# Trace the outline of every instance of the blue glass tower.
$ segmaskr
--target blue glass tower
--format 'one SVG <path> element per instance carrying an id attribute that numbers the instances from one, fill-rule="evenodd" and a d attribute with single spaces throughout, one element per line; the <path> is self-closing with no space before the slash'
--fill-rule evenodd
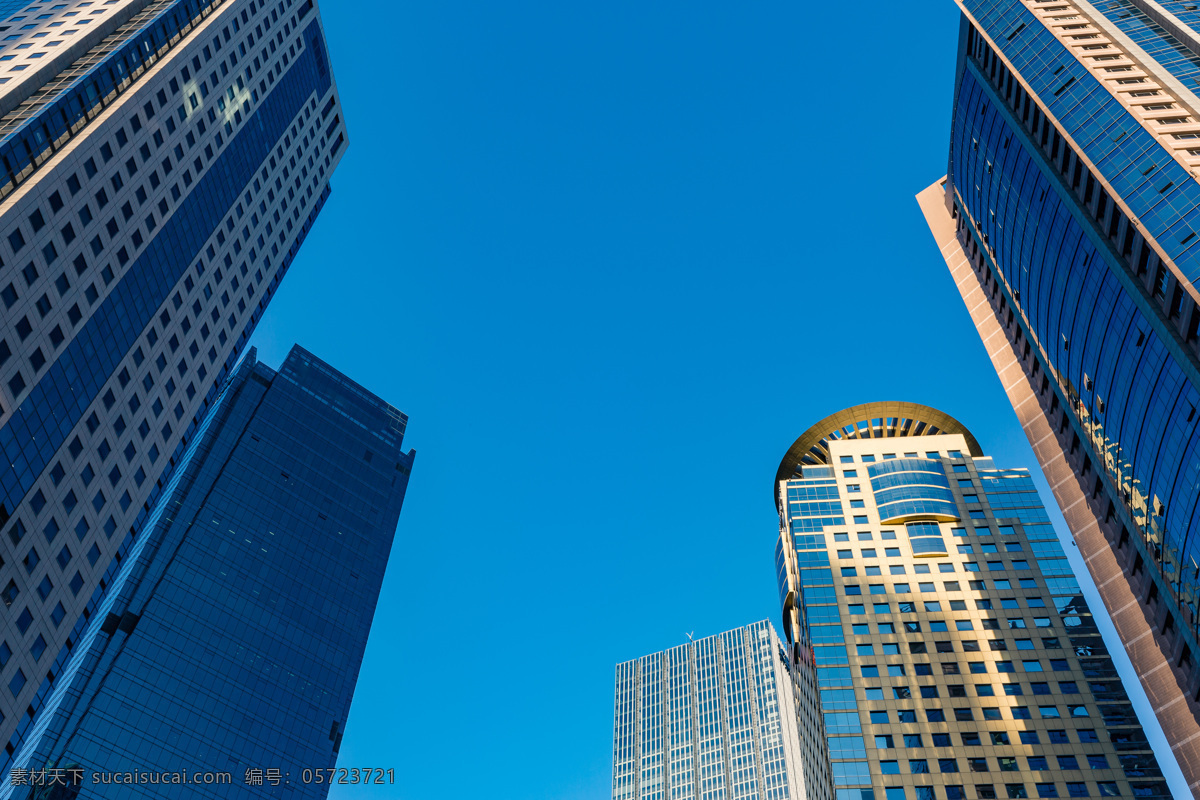
<path id="1" fill-rule="evenodd" d="M 82 770 L 82 797 L 324 797 L 341 739 L 414 456 L 401 450 L 407 417 L 296 346 L 277 372 L 257 363 L 251 350 L 202 424 L 141 533 L 134 542 L 14 760 L 0 797 L 44 797 L 43 770 Z M 361 776 L 362 783 L 393 782 L 396 776 L 382 773 Z"/>
<path id="2" fill-rule="evenodd" d="M 919 196 L 929 224 L 1051 485 L 1192 790 L 1200 789 L 1200 616 L 1200 305 L 1200 96 L 1200 13 L 1193 4 L 1161 0 L 1109 0 L 1103 3 L 959 0 L 962 15 L 947 177 Z"/>
<path id="3" fill-rule="evenodd" d="M 346 137 L 319 16 L 312 0 L 66 0 L 54 4 L 0 3 L 0 400 L 0 623 L 0 763 L 14 752 L 115 575 L 114 555 L 125 554 L 271 299 L 329 194 L 330 175 L 345 149 Z"/>

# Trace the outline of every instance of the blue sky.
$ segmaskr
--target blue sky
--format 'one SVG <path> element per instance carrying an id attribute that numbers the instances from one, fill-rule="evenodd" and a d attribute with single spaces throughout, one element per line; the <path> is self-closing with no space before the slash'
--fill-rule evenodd
<path id="1" fill-rule="evenodd" d="M 913 198 L 945 171 L 958 17 L 951 2 L 837 4 L 454 2 L 435 3 L 325 2 L 322 12 L 351 142 L 330 199 L 254 337 L 263 361 L 276 366 L 296 340 L 411 415 L 407 443 L 419 451 L 341 753 L 341 765 L 394 768 L 402 780 L 392 787 L 338 787 L 330 798 L 607 798 L 610 792 L 612 688 L 614 663 L 779 613 L 771 562 L 777 524 L 770 487 L 781 456 L 799 433 L 829 413 L 859 402 L 897 398 L 936 406 L 964 422 L 1003 467 L 1037 465 Z"/>

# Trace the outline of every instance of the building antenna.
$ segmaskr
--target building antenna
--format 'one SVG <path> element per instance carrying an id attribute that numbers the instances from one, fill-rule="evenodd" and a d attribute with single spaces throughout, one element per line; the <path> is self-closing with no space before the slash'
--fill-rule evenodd
<path id="1" fill-rule="evenodd" d="M 690 632 L 688 632 L 685 634 L 689 640 L 689 642 L 694 642 L 694 631 Z"/>

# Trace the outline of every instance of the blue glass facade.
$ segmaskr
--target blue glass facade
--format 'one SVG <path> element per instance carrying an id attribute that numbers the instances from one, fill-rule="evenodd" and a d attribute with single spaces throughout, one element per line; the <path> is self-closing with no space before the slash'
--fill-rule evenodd
<path id="1" fill-rule="evenodd" d="M 10 764 L 1 797 L 41 797 L 32 769 L 77 767 L 83 771 L 83 797 L 325 797 L 329 780 L 318 772 L 334 765 L 414 456 L 401 448 L 407 418 L 297 346 L 276 373 L 247 356 L 205 420 L 71 657 L 62 676 Z M 371 774 L 369 781 L 394 782 L 396 776 Z M 118 784 L 100 774 L 122 775 Z"/>
<path id="2" fill-rule="evenodd" d="M 1184 774 L 1193 786 L 1200 775 L 1200 694 L 1200 608 L 1200 291 L 1200 184 L 1195 177 L 1200 154 L 1196 90 L 1200 73 L 1200 15 L 1193 3 L 1120 0 L 1098 4 L 1035 5 L 1015 0 L 961 0 L 962 16 L 943 223 L 927 213 L 942 245 L 953 245 L 946 258 L 973 308 L 982 292 L 992 312 L 975 320 L 985 337 L 1002 331 L 1012 350 L 989 348 L 998 372 L 1016 366 L 1029 384 L 1004 377 L 1005 388 L 1029 434 L 1118 627 Z M 989 505 L 1032 529 L 1049 525 L 1032 489 L 1019 476 L 999 474 L 982 482 Z M 1029 542 L 1050 575 L 1066 566 L 1047 537 Z"/>
<path id="3" fill-rule="evenodd" d="M 1079 162 L 1037 104 L 1042 102 L 1134 211 L 1141 223 L 1168 243 L 1167 254 L 1192 279 L 1194 240 L 1185 248 L 1178 242 L 1200 214 L 1200 187 L 1082 66 L 1072 86 L 1056 96 L 1049 77 L 1063 47 L 1017 3 L 998 3 L 980 11 L 993 32 L 1026 25 L 1003 51 L 1047 93 L 1034 97 L 1024 92 L 1001 66 L 989 44 L 971 27 L 964 38 L 952 132 L 949 187 L 960 218 L 960 240 L 970 253 L 985 253 L 1011 315 L 1040 357 L 1046 377 L 1063 399 L 1081 446 L 1089 447 L 1088 464 L 1100 475 L 1114 508 L 1172 603 L 1195 652 L 1200 551 L 1200 402 L 1195 359 L 1180 343 L 1163 311 L 1135 280 L 1162 261 Z"/>
<path id="4" fill-rule="evenodd" d="M 330 194 L 329 180 L 345 148 L 346 136 L 317 8 L 311 0 L 171 0 L 65 1 L 16 20 L 5 45 L 40 60 L 26 73 L 7 66 L 0 80 L 0 292 L 0 456 L 9 466 L 0 476 L 0 664 L 0 766 L 23 745 L 120 567 L 275 293 Z"/>

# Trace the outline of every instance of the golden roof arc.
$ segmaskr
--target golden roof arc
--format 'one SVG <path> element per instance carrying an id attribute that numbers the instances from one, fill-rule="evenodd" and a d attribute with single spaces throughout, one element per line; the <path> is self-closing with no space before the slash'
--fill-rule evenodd
<path id="1" fill-rule="evenodd" d="M 875 439 L 925 436 L 941 434 L 963 434 L 972 457 L 982 456 L 983 452 L 973 434 L 958 420 L 936 409 L 916 403 L 901 401 L 881 401 L 852 406 L 828 416 L 811 427 L 796 439 L 783 458 L 778 469 L 773 493 L 778 501 L 779 482 L 793 477 L 802 465 L 830 464 L 828 443 L 833 440 Z"/>

